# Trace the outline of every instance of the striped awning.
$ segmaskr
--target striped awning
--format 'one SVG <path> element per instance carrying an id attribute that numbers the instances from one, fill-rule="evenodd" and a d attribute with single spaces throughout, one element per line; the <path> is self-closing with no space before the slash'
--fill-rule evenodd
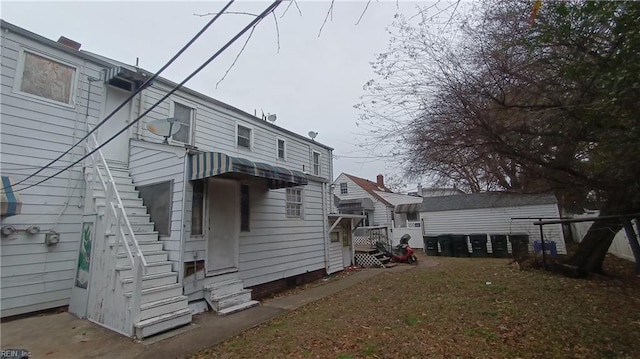
<path id="1" fill-rule="evenodd" d="M 258 162 L 254 162 L 247 159 L 236 157 L 232 157 L 220 152 L 209 152 L 190 155 L 190 180 L 196 180 L 216 176 L 224 176 L 245 175 L 267 179 L 268 188 L 281 188 L 306 185 L 308 180 L 305 174 L 301 172 Z"/>
<path id="2" fill-rule="evenodd" d="M 1 176 L 2 186 L 0 190 L 1 202 L 1 216 L 6 217 L 16 215 L 21 213 L 22 205 L 19 194 L 14 192 L 13 184 L 15 183 L 12 177 Z"/>
<path id="3" fill-rule="evenodd" d="M 394 212 L 397 213 L 409 213 L 420 212 L 420 208 L 422 204 L 423 203 L 415 203 L 411 204 L 405 204 L 397 205 Z"/>

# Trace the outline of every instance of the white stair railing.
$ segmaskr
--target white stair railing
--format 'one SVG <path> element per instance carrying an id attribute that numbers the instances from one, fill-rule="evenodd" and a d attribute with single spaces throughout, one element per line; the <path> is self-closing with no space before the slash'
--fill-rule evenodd
<path id="1" fill-rule="evenodd" d="M 116 248 L 112 252 L 115 257 L 112 276 L 113 280 L 112 289 L 115 288 L 116 272 L 118 248 L 122 242 L 133 273 L 133 289 L 131 306 L 133 323 L 139 320 L 142 285 L 142 275 L 146 273 L 148 264 L 136 238 L 122 201 L 117 189 L 116 184 L 102 152 L 100 148 L 88 157 L 85 166 L 91 171 L 92 177 L 87 176 L 87 183 L 94 191 L 96 183 L 105 194 L 105 211 L 103 219 L 105 232 L 104 234 L 105 240 L 115 236 L 115 243 L 108 243 Z M 91 152 L 99 146 L 96 136 L 92 134 L 88 139 L 86 143 L 87 152 Z M 100 170 L 101 166 L 105 170 L 105 177 Z M 93 128 L 88 124 L 89 130 Z M 127 239 L 127 234 L 131 243 Z"/>

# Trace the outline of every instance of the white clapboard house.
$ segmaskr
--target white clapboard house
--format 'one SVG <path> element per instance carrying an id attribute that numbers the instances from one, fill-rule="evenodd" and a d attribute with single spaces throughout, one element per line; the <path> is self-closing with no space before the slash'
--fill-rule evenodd
<path id="1" fill-rule="evenodd" d="M 35 187 L 25 188 L 77 160 L 106 141 L 161 99 L 176 84 L 160 77 L 127 102 L 128 98 L 153 74 L 79 49 L 81 45 L 63 37 L 56 42 L 2 21 L 1 144 L 0 148 L 2 177 L 1 314 L 5 317 L 68 305 L 70 312 L 128 336 L 145 337 L 192 322 L 192 314 L 207 307 L 223 315 L 258 304 L 254 299 L 281 288 L 315 278 L 343 268 L 343 258 L 330 247 L 340 245 L 340 237 L 328 234 L 338 228 L 350 228 L 355 217 L 331 215 L 332 148 L 184 87 L 166 99 L 134 125 L 72 169 Z M 67 150 L 116 107 L 126 103 L 103 127 L 56 163 L 24 183 L 16 184 Z"/>

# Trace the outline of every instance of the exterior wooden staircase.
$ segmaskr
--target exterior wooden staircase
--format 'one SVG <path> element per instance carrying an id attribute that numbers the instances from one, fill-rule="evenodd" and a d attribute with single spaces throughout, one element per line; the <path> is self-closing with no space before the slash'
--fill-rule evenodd
<path id="1" fill-rule="evenodd" d="M 188 306 L 188 300 L 178 279 L 178 273 L 174 270 L 157 232 L 129 174 L 128 166 L 121 164 L 107 163 L 100 151 L 92 155 L 90 165 L 85 167 L 85 177 L 88 189 L 88 203 L 92 202 L 97 215 L 87 314 L 88 319 L 117 332 L 140 339 L 190 323 L 192 319 L 192 313 Z M 93 141 L 97 144 L 94 136 Z"/>
<path id="2" fill-rule="evenodd" d="M 205 299 L 212 309 L 219 315 L 226 315 L 230 314 L 259 305 L 259 301 L 251 300 L 251 290 L 243 287 L 243 281 L 237 278 L 237 275 L 224 276 L 217 279 L 219 280 L 205 286 Z"/>

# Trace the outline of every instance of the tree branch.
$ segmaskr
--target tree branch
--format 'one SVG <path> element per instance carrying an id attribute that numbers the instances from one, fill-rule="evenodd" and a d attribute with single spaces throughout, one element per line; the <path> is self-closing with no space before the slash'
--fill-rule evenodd
<path id="1" fill-rule="evenodd" d="M 236 56 L 234 60 L 227 70 L 226 69 L 225 73 L 221 79 L 217 82 L 216 83 L 216 88 L 217 90 L 219 84 L 223 81 L 234 66 L 241 55 L 245 49 L 254 32 L 255 28 L 256 29 L 257 24 L 252 27 L 252 28 L 248 36 L 241 49 Z"/>
<path id="2" fill-rule="evenodd" d="M 368 0 L 363 11 L 362 12 L 360 16 L 355 24 L 357 26 L 359 24 L 367 10 L 371 2 L 371 0 Z"/>
<path id="3" fill-rule="evenodd" d="M 329 8 L 323 22 L 319 31 L 318 36 L 319 38 L 321 35 L 321 33 L 330 15 L 332 20 L 332 13 L 335 0 L 332 0 Z"/>

